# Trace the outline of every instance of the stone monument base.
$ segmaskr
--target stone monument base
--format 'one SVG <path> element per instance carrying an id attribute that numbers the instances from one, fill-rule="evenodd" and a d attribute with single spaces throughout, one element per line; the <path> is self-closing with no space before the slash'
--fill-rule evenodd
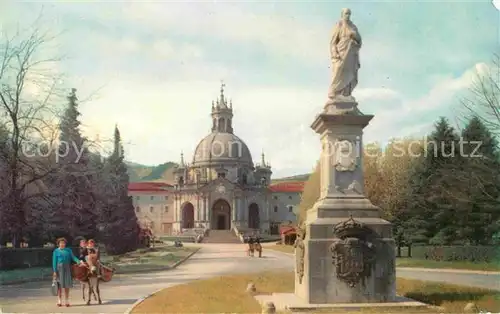
<path id="1" fill-rule="evenodd" d="M 422 313 L 424 312 L 429 313 L 438 312 L 438 308 L 407 298 L 398 296 L 394 302 L 374 303 L 345 303 L 323 304 L 309 304 L 297 296 L 293 293 L 274 293 L 271 295 L 255 295 L 254 297 L 262 306 L 269 302 L 274 303 L 277 312 L 287 311 L 296 312 L 305 312 L 318 310 L 327 311 L 330 313 L 344 313 L 352 311 L 359 312 L 364 308 L 367 309 L 378 309 L 383 312 L 391 311 L 392 313 L 396 313 L 411 309 Z"/>
<path id="2" fill-rule="evenodd" d="M 358 104 L 355 99 L 351 96 L 346 97 L 340 96 L 335 97 L 337 98 L 329 99 L 325 104 L 323 112 L 327 114 L 334 115 L 363 115 L 361 111 L 358 108 Z"/>

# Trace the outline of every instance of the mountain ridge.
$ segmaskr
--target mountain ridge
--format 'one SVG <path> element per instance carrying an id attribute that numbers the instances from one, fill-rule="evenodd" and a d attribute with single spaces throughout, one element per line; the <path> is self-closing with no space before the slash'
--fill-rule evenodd
<path id="1" fill-rule="evenodd" d="M 169 184 L 175 184 L 175 177 L 173 172 L 175 168 L 178 164 L 174 162 L 169 161 L 155 166 L 141 164 L 129 161 L 125 161 L 128 171 L 130 182 L 155 182 L 155 181 L 168 183 Z M 307 181 L 310 174 L 300 174 L 297 175 L 273 179 L 271 183 L 276 183 L 298 181 Z"/>

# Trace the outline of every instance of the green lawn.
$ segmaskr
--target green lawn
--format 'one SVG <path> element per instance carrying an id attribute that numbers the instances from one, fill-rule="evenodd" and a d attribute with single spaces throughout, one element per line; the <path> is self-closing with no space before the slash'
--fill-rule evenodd
<path id="1" fill-rule="evenodd" d="M 396 267 L 404 267 L 427 268 L 434 268 L 443 269 L 447 268 L 452 269 L 468 270 L 491 271 L 500 271 L 500 263 L 483 263 L 461 262 L 436 261 L 430 260 L 424 260 L 409 258 L 397 258 L 396 263 Z M 275 245 L 273 246 L 265 246 L 264 249 L 270 249 L 287 253 L 294 253 L 294 249 L 293 246 L 287 245 Z"/>

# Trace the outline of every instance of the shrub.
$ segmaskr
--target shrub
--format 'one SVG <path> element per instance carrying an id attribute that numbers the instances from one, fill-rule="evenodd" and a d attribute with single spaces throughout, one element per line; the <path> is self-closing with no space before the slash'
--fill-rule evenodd
<path id="1" fill-rule="evenodd" d="M 438 261 L 457 261 L 480 262 L 492 262 L 500 260 L 500 248 L 493 246 L 414 246 L 412 249 L 412 257 L 418 259 L 422 259 Z"/>
<path id="2" fill-rule="evenodd" d="M 37 267 L 52 267 L 52 256 L 54 248 L 2 248 L 0 251 L 0 270 L 8 270 L 24 268 Z M 74 254 L 78 257 L 78 248 L 72 248 Z"/>

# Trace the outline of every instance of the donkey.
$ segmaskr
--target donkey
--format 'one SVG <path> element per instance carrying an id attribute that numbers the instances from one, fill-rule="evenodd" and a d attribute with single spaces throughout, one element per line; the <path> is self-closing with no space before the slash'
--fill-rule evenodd
<path id="1" fill-rule="evenodd" d="M 100 293 L 99 284 L 100 279 L 98 266 L 100 267 L 96 250 L 90 248 L 87 258 L 87 262 L 88 266 L 86 280 L 81 282 L 84 283 L 83 292 L 83 297 L 84 301 L 86 300 L 85 295 L 85 286 L 88 286 L 87 302 L 85 303 L 90 306 L 91 299 L 91 295 L 94 294 L 94 300 L 98 301 L 98 304 L 102 304 Z"/>

